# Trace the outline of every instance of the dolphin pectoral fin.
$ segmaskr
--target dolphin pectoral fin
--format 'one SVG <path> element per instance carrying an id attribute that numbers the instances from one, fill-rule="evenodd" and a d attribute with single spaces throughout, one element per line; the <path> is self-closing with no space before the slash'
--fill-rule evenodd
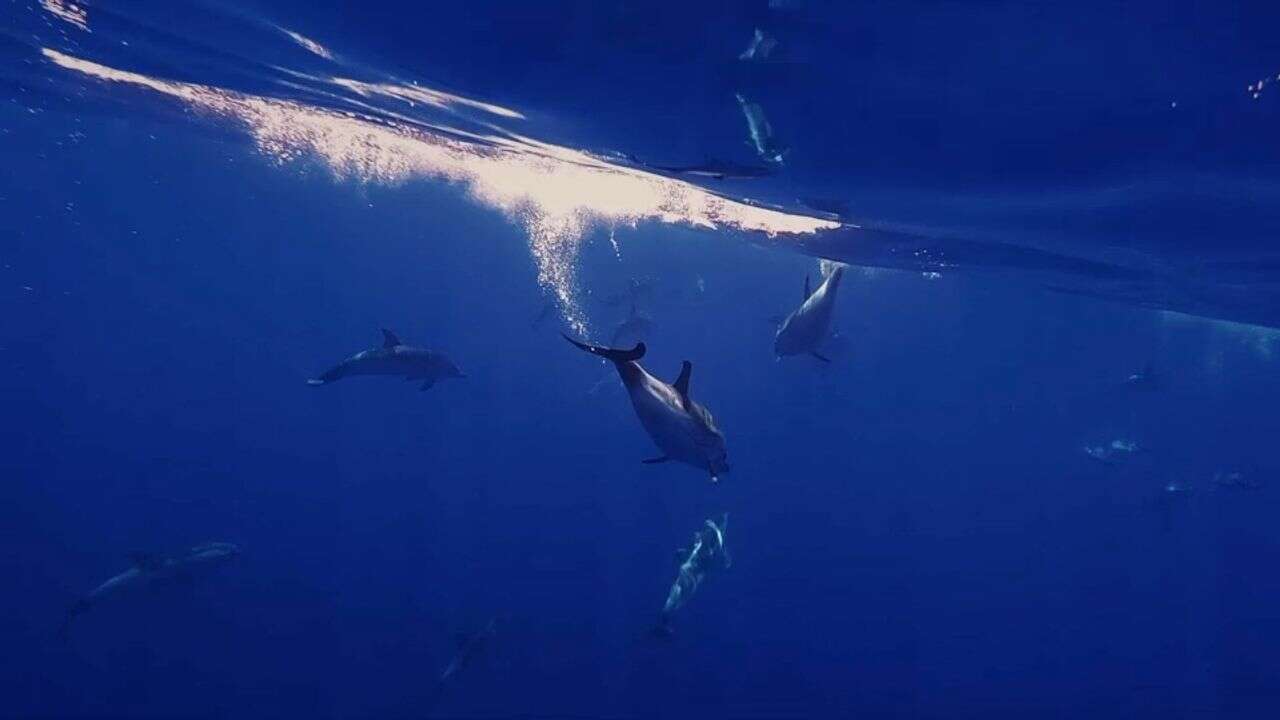
<path id="1" fill-rule="evenodd" d="M 646 459 L 641 462 L 644 464 L 658 464 L 666 462 L 671 459 L 666 455 L 654 458 Z"/>
<path id="2" fill-rule="evenodd" d="M 811 293 L 810 288 L 810 279 L 809 275 L 806 275 L 804 289 L 803 299 L 806 300 L 810 297 Z"/>
<path id="3" fill-rule="evenodd" d="M 674 387 L 681 397 L 683 401 L 687 404 L 689 400 L 689 385 L 692 367 L 692 363 L 686 360 L 682 364 L 681 372 L 674 383 Z"/>
<path id="4" fill-rule="evenodd" d="M 391 331 L 385 328 L 380 328 L 384 339 L 382 348 L 391 348 L 402 344 L 399 338 Z"/>
<path id="5" fill-rule="evenodd" d="M 830 359 L 816 352 L 812 352 L 811 355 L 821 361 L 826 363 L 830 363 L 831 361 Z"/>
<path id="6" fill-rule="evenodd" d="M 428 390 L 433 387 L 435 381 L 432 379 L 426 379 L 419 388 L 419 391 L 424 391 Z"/>

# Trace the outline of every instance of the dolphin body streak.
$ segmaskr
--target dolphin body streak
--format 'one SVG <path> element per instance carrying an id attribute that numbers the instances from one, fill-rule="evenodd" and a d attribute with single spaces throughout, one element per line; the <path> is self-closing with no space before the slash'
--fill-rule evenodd
<path id="1" fill-rule="evenodd" d="M 676 460 L 707 471 L 713 483 L 729 471 L 724 437 L 716 426 L 710 412 L 689 398 L 689 386 L 692 364 L 685 360 L 675 384 L 667 384 L 647 372 L 639 363 L 646 351 L 644 343 L 639 343 L 631 350 L 610 349 L 586 344 L 565 335 L 565 339 L 578 348 L 612 361 L 629 393 L 635 411 L 643 427 L 664 455 L 643 461 L 650 464 Z"/>
<path id="2" fill-rule="evenodd" d="M 674 614 L 689 601 L 709 572 L 716 569 L 728 569 L 732 564 L 732 559 L 725 547 L 725 533 L 727 529 L 728 514 L 724 513 L 719 525 L 709 519 L 705 521 L 705 527 L 694 534 L 693 544 L 689 548 L 678 551 L 679 555 L 684 558 L 679 568 L 678 574 L 669 591 L 654 632 L 661 636 L 670 636 L 672 632 L 671 621 Z"/>
<path id="3" fill-rule="evenodd" d="M 806 275 L 803 303 L 783 321 L 776 334 L 774 347 L 777 357 L 809 354 L 825 362 L 831 361 L 818 352 L 824 342 L 829 338 L 832 318 L 838 290 L 846 268 L 843 264 L 837 264 L 816 291 L 810 292 L 809 279 Z"/>
<path id="4" fill-rule="evenodd" d="M 75 603 L 68 612 L 61 630 L 64 635 L 68 632 L 72 621 L 77 617 L 86 613 L 102 601 L 135 587 L 171 584 L 192 578 L 195 574 L 224 564 L 238 557 L 241 551 L 236 544 L 221 542 L 212 542 L 193 547 L 182 557 L 164 557 L 142 553 L 132 555 L 133 566 L 105 581 Z"/>
<path id="5" fill-rule="evenodd" d="M 475 632 L 459 637 L 455 654 L 449 663 L 436 679 L 428 697 L 428 707 L 435 707 L 460 670 L 469 665 L 486 649 L 497 633 L 498 617 L 494 617 L 482 628 Z"/>
<path id="6" fill-rule="evenodd" d="M 317 379 L 308 379 L 307 384 L 314 386 L 325 385 L 349 376 L 372 375 L 404 376 L 407 381 L 422 380 L 421 390 L 428 390 L 440 379 L 466 377 L 449 358 L 442 353 L 406 345 L 390 330 L 382 329 L 384 341 L 381 347 L 367 349 L 343 361 L 323 374 Z"/>
<path id="7" fill-rule="evenodd" d="M 746 165 L 727 161 L 709 160 L 705 163 L 701 164 L 678 166 L 668 166 L 646 165 L 649 169 L 673 175 L 712 178 L 716 180 L 734 180 L 757 179 L 771 176 L 776 174 L 776 170 L 771 167 L 756 165 Z"/>

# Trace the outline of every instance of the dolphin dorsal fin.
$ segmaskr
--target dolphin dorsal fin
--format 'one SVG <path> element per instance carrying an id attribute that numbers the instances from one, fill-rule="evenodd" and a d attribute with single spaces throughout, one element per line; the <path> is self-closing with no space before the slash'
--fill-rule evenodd
<path id="1" fill-rule="evenodd" d="M 803 299 L 806 300 L 810 297 L 811 293 L 810 288 L 810 278 L 808 274 L 805 278 Z"/>
<path id="2" fill-rule="evenodd" d="M 399 338 L 391 331 L 383 327 L 381 331 L 383 335 L 383 348 L 391 348 L 402 344 Z"/>
<path id="3" fill-rule="evenodd" d="M 673 386 L 686 404 L 689 400 L 689 385 L 692 367 L 692 363 L 686 360 L 682 364 L 682 368 L 680 373 Z"/>
<path id="4" fill-rule="evenodd" d="M 162 563 L 162 559 L 155 554 L 142 552 L 134 552 L 129 555 L 129 558 L 135 567 L 141 570 L 150 571 L 158 569 Z"/>

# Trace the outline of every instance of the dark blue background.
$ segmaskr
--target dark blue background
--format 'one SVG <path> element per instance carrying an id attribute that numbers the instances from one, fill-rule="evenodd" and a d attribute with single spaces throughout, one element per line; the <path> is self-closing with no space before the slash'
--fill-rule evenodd
<path id="1" fill-rule="evenodd" d="M 693 394 L 717 414 L 735 471 L 717 488 L 687 467 L 640 465 L 652 452 L 610 370 L 531 322 L 544 304 L 521 230 L 447 187 L 417 182 L 392 188 L 338 182 L 307 162 L 277 168 L 245 143 L 159 112 L 35 102 L 13 69 L 0 119 L 0 533 L 0 715 L 8 717 L 416 717 L 427 713 L 430 684 L 452 654 L 454 635 L 509 613 L 485 658 L 464 670 L 434 710 L 443 716 L 572 716 L 1269 717 L 1280 705 L 1280 582 L 1275 575 L 1277 335 L 1259 329 L 1176 318 L 961 276 L 850 272 L 836 322 L 849 344 L 830 366 L 771 357 L 769 316 L 793 308 L 813 260 L 690 231 L 648 226 L 619 230 L 620 255 L 597 233 L 582 257 L 583 287 L 602 297 L 635 275 L 659 278 L 648 367 L 669 379 L 684 358 L 694 361 Z M 877 180 L 918 193 L 1000 188 L 1051 193 L 1135 172 L 1151 183 L 1207 172 L 1267 186 L 1275 180 L 1276 87 L 1245 108 L 1244 84 L 1280 69 L 1276 23 L 1253 7 L 1192 2 L 1039 9 L 1008 3 L 821 4 L 781 18 L 733 4 L 551 3 L 382 4 L 280 3 L 235 10 L 286 25 L 366 62 L 559 118 L 560 140 L 685 156 L 742 148 L 732 59 L 757 23 L 774 22 L 805 62 L 771 69 L 777 127 L 803 127 L 791 179 L 848 192 Z M 65 608 L 141 550 L 175 551 L 209 539 L 241 543 L 245 557 L 191 588 L 143 595 L 86 615 L 67 643 L 55 636 Z M 398 380 L 354 379 L 316 390 L 302 380 L 377 339 L 378 326 L 449 353 L 470 377 L 421 393 Z M 728 510 L 733 570 L 708 580 L 664 643 L 647 636 L 677 566 L 673 555 L 705 518 Z M 1152 450 L 1119 469 L 1090 463 L 1081 446 L 1130 436 Z M 1265 257 L 1274 238 L 1246 215 L 1213 239 Z M 1160 393 L 1127 393 L 1119 381 L 1150 361 L 1167 381 Z M 1210 489 L 1214 471 L 1239 470 L 1264 483 L 1257 492 Z M 587 300 L 600 337 L 624 313 Z M 1177 98 L 1192 119 L 1158 122 Z M 1195 486 L 1189 497 L 1162 492 L 1172 481 Z"/>

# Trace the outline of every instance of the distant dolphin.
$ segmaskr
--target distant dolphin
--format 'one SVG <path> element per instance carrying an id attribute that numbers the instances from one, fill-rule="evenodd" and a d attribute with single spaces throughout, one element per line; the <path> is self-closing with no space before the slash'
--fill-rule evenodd
<path id="1" fill-rule="evenodd" d="M 689 548 L 676 551 L 683 560 L 663 606 L 655 633 L 662 636 L 669 636 L 673 632 L 671 622 L 673 615 L 690 600 L 710 571 L 718 569 L 728 569 L 732 564 L 732 560 L 725 546 L 725 533 L 727 529 L 728 514 L 724 513 L 719 525 L 709 519 L 704 522 L 705 527 L 694 534 L 693 543 Z"/>
<path id="2" fill-rule="evenodd" d="M 105 581 L 75 603 L 69 610 L 62 626 L 62 634 L 66 634 L 75 618 L 87 612 L 105 599 L 135 587 L 171 584 L 191 578 L 195 574 L 226 563 L 240 556 L 239 546 L 230 543 L 212 542 L 193 547 L 182 557 L 164 557 L 142 553 L 132 555 L 133 566 Z"/>
<path id="3" fill-rule="evenodd" d="M 756 27 L 751 42 L 745 51 L 738 56 L 739 61 L 749 62 L 754 61 L 758 62 L 768 60 L 773 51 L 778 45 L 778 40 Z"/>
<path id="4" fill-rule="evenodd" d="M 720 476 L 729 472 L 724 438 L 708 411 L 688 397 L 692 364 L 684 360 L 679 378 L 671 386 L 649 374 L 638 362 L 647 350 L 642 342 L 630 350 L 609 349 L 585 344 L 565 335 L 566 340 L 578 348 L 612 361 L 628 392 L 635 411 L 643 427 L 664 455 L 643 461 L 647 464 L 676 460 L 707 471 L 715 483 Z"/>
<path id="5" fill-rule="evenodd" d="M 1118 465 L 1127 457 L 1139 452 L 1147 451 L 1132 440 L 1116 439 L 1107 444 L 1086 446 L 1082 449 L 1086 455 L 1102 464 L 1110 466 Z"/>
<path id="6" fill-rule="evenodd" d="M 555 314 L 557 307 L 555 302 L 548 300 L 544 304 L 531 323 L 531 327 L 536 328 L 540 326 L 545 320 Z"/>
<path id="7" fill-rule="evenodd" d="M 816 291 L 810 292 L 809 277 L 805 278 L 804 298 L 802 304 L 783 321 L 777 332 L 774 345 L 775 353 L 778 357 L 809 354 L 825 362 L 831 362 L 828 358 L 819 353 L 819 349 L 829 339 L 834 308 L 839 286 L 846 268 L 844 264 L 832 263 L 833 267 Z"/>
<path id="8" fill-rule="evenodd" d="M 1149 391 L 1158 390 L 1161 386 L 1161 380 L 1159 376 L 1155 371 L 1151 363 L 1147 363 L 1142 370 L 1127 377 L 1124 381 L 1124 386 L 1132 389 Z"/>
<path id="9" fill-rule="evenodd" d="M 600 297 L 599 302 L 608 307 L 622 307 L 629 303 L 633 305 L 646 303 L 651 301 L 659 284 L 658 278 L 643 276 L 628 279 L 625 290 Z"/>
<path id="10" fill-rule="evenodd" d="M 764 114 L 763 108 L 757 103 L 750 101 L 739 92 L 736 97 L 747 121 L 750 144 L 762 160 L 779 165 L 783 163 L 784 157 L 789 150 L 780 143 L 774 135 L 772 128 Z"/>
<path id="11" fill-rule="evenodd" d="M 636 305 L 632 303 L 628 318 L 615 328 L 611 338 L 611 344 L 615 347 L 630 345 L 645 341 L 656 325 L 653 319 L 638 311 Z"/>
<path id="12" fill-rule="evenodd" d="M 729 161 L 710 159 L 701 164 L 677 166 L 659 166 L 655 165 L 645 166 L 650 169 L 674 175 L 711 178 L 717 180 L 730 180 L 757 179 L 771 176 L 776 174 L 776 169 L 771 167 L 759 165 L 746 165 Z"/>
<path id="13" fill-rule="evenodd" d="M 331 383 L 348 376 L 373 375 L 403 376 L 409 381 L 423 380 L 420 390 L 428 390 L 440 379 L 466 377 L 451 360 L 441 353 L 421 348 L 404 345 L 395 334 L 386 329 L 382 329 L 384 340 L 382 347 L 365 350 L 345 360 L 316 379 L 308 379 L 308 385 L 319 386 Z"/>
<path id="14" fill-rule="evenodd" d="M 498 618 L 494 617 L 481 629 L 458 638 L 456 651 L 449 663 L 437 678 L 433 686 L 428 699 L 432 705 L 439 701 L 441 695 L 461 669 L 471 664 L 488 646 L 497 633 Z"/>

